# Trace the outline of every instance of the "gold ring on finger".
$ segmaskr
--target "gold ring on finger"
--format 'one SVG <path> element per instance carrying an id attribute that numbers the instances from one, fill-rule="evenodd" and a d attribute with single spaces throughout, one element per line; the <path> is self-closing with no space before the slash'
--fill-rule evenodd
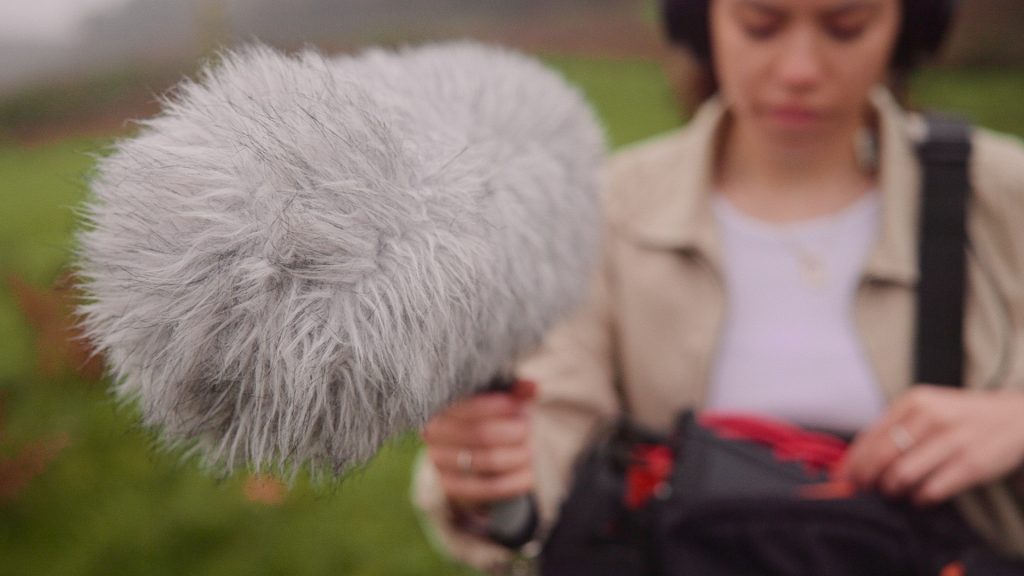
<path id="1" fill-rule="evenodd" d="M 473 473 L 473 454 L 471 449 L 462 449 L 457 453 L 456 464 L 459 471 L 465 475 L 469 475 Z"/>
<path id="2" fill-rule="evenodd" d="M 906 428 L 900 425 L 896 425 L 891 428 L 889 432 L 889 436 L 896 448 L 902 453 L 906 453 L 914 444 L 914 439 L 913 437 Z"/>

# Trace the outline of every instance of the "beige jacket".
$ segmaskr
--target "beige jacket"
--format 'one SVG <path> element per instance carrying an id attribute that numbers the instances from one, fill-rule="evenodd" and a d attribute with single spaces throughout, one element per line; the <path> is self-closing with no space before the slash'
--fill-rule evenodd
<path id="1" fill-rule="evenodd" d="M 605 203 L 607 227 L 601 268 L 588 302 L 576 315 L 551 332 L 542 349 L 519 367 L 521 376 L 537 381 L 540 389 L 534 420 L 535 469 L 542 525 L 550 527 L 566 491 L 574 460 L 597 427 L 613 418 L 619 408 L 611 382 L 616 369 L 621 375 L 635 415 L 643 424 L 666 431 L 680 409 L 701 406 L 707 394 L 708 374 L 726 305 L 720 271 L 720 250 L 709 200 L 713 144 L 725 113 L 720 101 L 706 103 L 686 129 L 639 144 L 617 154 L 609 163 Z M 974 189 L 968 224 L 974 250 L 968 264 L 969 295 L 965 319 L 966 386 L 1024 388 L 1024 146 L 1009 138 L 978 130 L 970 176 Z M 880 89 L 871 96 L 879 118 L 882 224 L 855 297 L 855 321 L 878 381 L 890 402 L 911 385 L 917 248 L 916 222 L 921 178 L 913 143 L 921 122 L 901 110 L 887 91 Z M 1014 490 L 1009 480 L 958 497 L 963 512 L 980 533 L 1003 549 L 1024 555 L 1024 490 Z M 414 482 L 414 498 L 432 524 L 434 537 L 457 559 L 483 569 L 493 569 L 509 558 L 503 549 L 453 528 L 433 467 L 422 458 Z"/>

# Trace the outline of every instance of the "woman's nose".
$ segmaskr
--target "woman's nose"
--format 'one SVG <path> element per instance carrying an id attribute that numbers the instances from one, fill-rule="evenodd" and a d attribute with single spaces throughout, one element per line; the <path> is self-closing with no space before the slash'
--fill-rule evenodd
<path id="1" fill-rule="evenodd" d="M 787 89 L 798 91 L 805 91 L 815 87 L 821 82 L 824 75 L 824 68 L 820 44 L 813 34 L 807 31 L 800 31 L 794 33 L 784 45 L 777 64 L 777 72 L 778 78 Z"/>

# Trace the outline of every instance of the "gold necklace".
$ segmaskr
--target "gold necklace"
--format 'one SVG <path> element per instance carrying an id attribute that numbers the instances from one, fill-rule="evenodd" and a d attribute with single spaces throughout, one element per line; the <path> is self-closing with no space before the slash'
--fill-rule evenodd
<path id="1" fill-rule="evenodd" d="M 828 266 L 824 254 L 831 251 L 838 233 L 833 229 L 825 240 L 825 245 L 822 254 L 816 254 L 797 241 L 792 234 L 784 233 L 781 237 L 784 245 L 796 259 L 799 265 L 801 277 L 806 284 L 816 289 L 823 289 L 829 282 Z M 859 130 L 855 138 L 854 150 L 859 168 L 868 174 L 877 171 L 879 162 L 878 139 L 877 135 L 873 129 L 865 127 Z"/>
<path id="2" fill-rule="evenodd" d="M 820 290 L 826 287 L 830 281 L 829 269 L 827 263 L 826 255 L 830 252 L 835 243 L 841 222 L 835 222 L 827 237 L 821 240 L 822 249 L 819 254 L 810 249 L 803 243 L 797 240 L 792 232 L 784 232 L 779 236 L 783 246 L 787 249 L 797 262 L 802 281 L 812 288 Z"/>

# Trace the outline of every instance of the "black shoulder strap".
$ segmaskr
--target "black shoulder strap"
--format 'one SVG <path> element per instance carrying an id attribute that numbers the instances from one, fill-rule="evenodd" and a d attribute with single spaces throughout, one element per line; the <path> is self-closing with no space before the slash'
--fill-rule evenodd
<path id="1" fill-rule="evenodd" d="M 936 116 L 928 116 L 928 136 L 918 147 L 923 176 L 919 245 L 919 279 L 916 329 L 915 382 L 958 387 L 963 383 L 963 329 L 967 244 L 966 217 L 970 187 L 968 171 L 971 152 L 970 126 L 962 121 Z"/>

